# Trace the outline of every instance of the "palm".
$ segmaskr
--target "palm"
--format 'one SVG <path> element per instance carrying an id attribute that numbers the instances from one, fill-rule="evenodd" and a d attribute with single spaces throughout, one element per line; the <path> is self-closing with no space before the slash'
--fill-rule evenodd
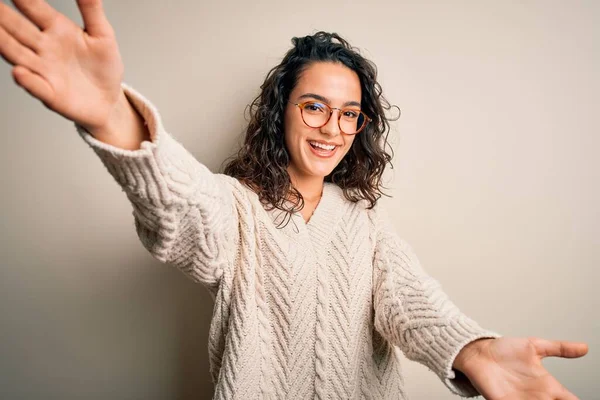
<path id="1" fill-rule="evenodd" d="M 108 118 L 121 93 L 120 84 L 124 69 L 116 40 L 111 26 L 105 18 L 98 0 L 79 0 L 78 3 L 86 24 L 86 31 L 42 1 L 27 2 L 14 0 L 15 5 L 22 11 L 23 16 L 0 3 L 0 20 L 6 40 L 4 45 L 0 45 L 0 54 L 15 66 L 13 73 L 15 80 L 31 94 L 41 100 L 47 107 L 69 119 L 89 127 L 101 126 Z"/>
<path id="2" fill-rule="evenodd" d="M 121 77 L 123 69 L 116 42 L 112 37 L 91 37 L 64 16 L 59 15 L 54 23 L 45 33 L 47 37 L 46 42 L 39 52 L 40 58 L 44 67 L 40 74 L 54 91 L 48 106 L 68 118 L 74 120 L 86 120 L 89 124 L 99 123 L 107 115 L 95 115 L 94 110 L 107 111 L 107 105 L 114 104 L 118 97 Z"/>
<path id="3" fill-rule="evenodd" d="M 542 365 L 541 359 L 546 356 L 579 357 L 585 354 L 587 350 L 578 345 L 566 342 L 557 342 L 536 338 L 517 338 L 503 337 L 488 341 L 480 347 L 478 356 L 473 358 L 473 363 L 469 369 L 468 376 L 472 383 L 486 399 L 495 400 L 508 400 L 531 399 L 545 400 L 557 398 L 570 399 L 574 398 Z M 553 397 L 548 393 L 553 393 L 562 397 Z"/>

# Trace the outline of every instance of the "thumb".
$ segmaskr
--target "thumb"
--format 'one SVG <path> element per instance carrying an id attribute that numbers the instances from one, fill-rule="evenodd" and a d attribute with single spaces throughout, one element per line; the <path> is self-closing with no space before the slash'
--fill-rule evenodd
<path id="1" fill-rule="evenodd" d="M 85 30 L 90 36 L 104 36 L 112 34 L 113 30 L 104 12 L 102 0 L 76 0 L 83 19 Z"/>
<path id="2" fill-rule="evenodd" d="M 540 338 L 532 338 L 531 340 L 535 346 L 538 354 L 542 357 L 552 357 L 575 358 L 584 356 L 588 351 L 588 346 L 586 343 L 578 342 L 563 341 L 542 339 Z"/>

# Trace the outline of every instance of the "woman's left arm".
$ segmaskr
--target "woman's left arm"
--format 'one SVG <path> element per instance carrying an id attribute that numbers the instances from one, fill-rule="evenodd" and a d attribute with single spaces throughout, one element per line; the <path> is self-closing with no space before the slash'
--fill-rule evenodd
<path id="1" fill-rule="evenodd" d="M 453 368 L 454 361 L 463 348 L 478 339 L 501 337 L 498 333 L 484 329 L 458 309 L 443 291 L 439 282 L 427 274 L 421 266 L 419 260 L 408 243 L 397 236 L 384 210 L 377 204 L 369 213 L 374 248 L 373 261 L 373 288 L 374 324 L 379 333 L 391 343 L 399 347 L 408 359 L 418 362 L 432 370 L 452 392 L 465 397 L 474 397 L 480 394 L 465 375 Z"/>
<path id="2" fill-rule="evenodd" d="M 579 357 L 587 352 L 585 345 L 566 342 L 552 342 L 534 338 L 524 339 L 502 337 L 498 333 L 484 329 L 458 309 L 443 291 L 440 283 L 425 272 L 410 245 L 396 234 L 384 210 L 377 204 L 369 213 L 374 234 L 374 244 L 373 271 L 375 327 L 382 336 L 401 349 L 407 358 L 425 365 L 437 374 L 442 381 L 452 392 L 465 397 L 483 396 L 487 399 L 499 400 L 528 399 L 553 399 L 558 397 L 533 397 L 531 390 L 542 389 L 551 395 L 563 392 L 561 399 L 574 399 L 563 394 L 569 393 L 544 370 L 539 360 L 542 356 L 557 355 L 568 357 Z M 533 376 L 539 376 L 543 371 L 547 375 L 534 382 L 529 379 Z"/>

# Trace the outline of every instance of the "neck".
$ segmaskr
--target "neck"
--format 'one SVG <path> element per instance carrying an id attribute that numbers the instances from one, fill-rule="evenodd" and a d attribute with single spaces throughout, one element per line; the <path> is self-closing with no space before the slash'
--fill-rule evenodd
<path id="1" fill-rule="evenodd" d="M 303 177 L 299 177 L 294 175 L 290 173 L 290 177 L 293 187 L 299 191 L 306 202 L 317 202 L 320 200 L 323 190 L 324 182 L 324 178 L 316 176 Z"/>

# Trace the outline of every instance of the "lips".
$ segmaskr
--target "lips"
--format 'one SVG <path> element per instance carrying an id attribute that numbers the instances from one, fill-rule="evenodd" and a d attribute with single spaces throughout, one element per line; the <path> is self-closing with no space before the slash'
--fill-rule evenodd
<path id="1" fill-rule="evenodd" d="M 327 146 L 331 146 L 340 147 L 341 145 L 333 143 L 324 142 L 315 140 L 308 140 L 309 144 L 317 143 L 318 144 Z M 315 147 L 314 145 L 313 147 Z"/>
<path id="2" fill-rule="evenodd" d="M 329 158 L 336 154 L 338 149 L 340 148 L 339 146 L 335 146 L 332 150 L 327 150 L 317 147 L 313 146 L 309 141 L 309 147 L 312 153 L 318 157 L 323 158 Z"/>

